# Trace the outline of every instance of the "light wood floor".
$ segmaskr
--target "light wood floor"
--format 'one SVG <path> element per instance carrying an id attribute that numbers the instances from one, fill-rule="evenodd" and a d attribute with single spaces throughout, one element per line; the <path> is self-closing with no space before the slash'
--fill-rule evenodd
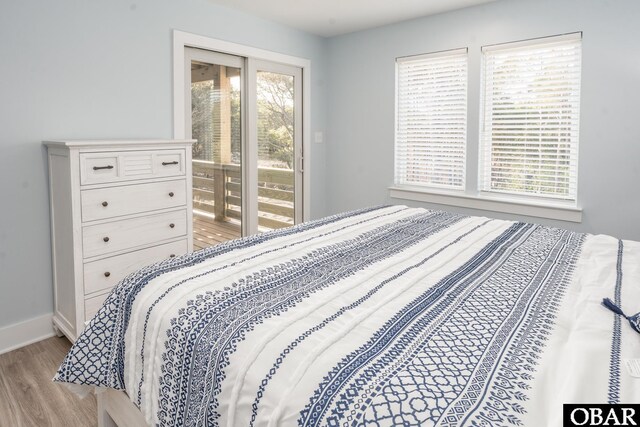
<path id="1" fill-rule="evenodd" d="M 71 345 L 66 338 L 53 337 L 8 353 L 0 355 L 0 427 L 42 427 L 46 426 L 65 427 L 85 427 L 97 426 L 96 401 L 93 393 L 82 400 L 62 385 L 51 381 L 57 369 Z"/>

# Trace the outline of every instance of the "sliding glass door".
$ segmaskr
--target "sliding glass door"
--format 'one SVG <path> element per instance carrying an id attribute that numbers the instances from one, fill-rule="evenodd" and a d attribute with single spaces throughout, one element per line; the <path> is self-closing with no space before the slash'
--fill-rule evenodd
<path id="1" fill-rule="evenodd" d="M 189 112 L 185 115 L 187 119 L 186 130 L 191 133 L 188 137 L 198 140 L 193 147 L 193 196 L 194 228 L 194 250 L 201 249 L 224 241 L 242 236 L 242 174 L 244 63 L 243 58 L 196 49 L 186 49 L 187 72 L 190 77 L 187 96 Z"/>
<path id="2" fill-rule="evenodd" d="M 255 122 L 257 145 L 257 157 L 256 161 L 258 189 L 258 231 L 287 227 L 301 221 L 302 215 L 300 198 L 302 168 L 301 129 L 301 72 L 299 68 L 262 61 L 254 61 L 251 76 L 255 76 Z"/>
<path id="3" fill-rule="evenodd" d="M 251 234 L 290 226 L 302 220 L 302 92 L 301 69 L 293 67 L 187 47 L 185 51 L 186 99 L 186 136 L 198 140 L 193 149 L 193 177 L 194 251 L 228 240 Z"/>

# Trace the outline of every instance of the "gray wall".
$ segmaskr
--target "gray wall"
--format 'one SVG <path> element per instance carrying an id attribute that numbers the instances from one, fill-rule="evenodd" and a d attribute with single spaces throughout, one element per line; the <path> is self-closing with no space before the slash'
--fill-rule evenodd
<path id="1" fill-rule="evenodd" d="M 503 0 L 497 2 L 329 39 L 329 86 L 331 90 L 328 114 L 327 175 L 327 193 L 331 212 L 384 203 L 406 203 L 402 200 L 389 198 L 387 189 L 393 182 L 394 102 L 395 57 L 463 47 L 469 47 L 468 164 L 474 168 L 471 175 L 476 176 L 479 118 L 480 47 L 485 45 L 583 30 L 583 59 L 579 175 L 579 202 L 583 208 L 582 224 L 529 218 L 523 219 L 593 233 L 602 233 L 640 241 L 640 111 L 637 106 L 640 98 L 640 3 L 636 0 L 597 1 L 593 0 Z M 515 218 L 511 215 L 410 202 L 413 206 L 422 206 L 500 218 Z"/>
<path id="2" fill-rule="evenodd" d="M 40 143 L 44 139 L 67 138 L 172 138 L 172 28 L 311 59 L 312 63 L 312 131 L 324 130 L 326 105 L 326 40 L 198 0 L 85 1 L 81 0 L 20 0 L 2 2 L 0 12 L 0 115 L 2 122 L 0 130 L 0 327 L 52 312 L 52 294 L 46 157 Z M 312 188 L 313 194 L 312 218 L 325 214 L 324 145 L 312 144 Z"/>

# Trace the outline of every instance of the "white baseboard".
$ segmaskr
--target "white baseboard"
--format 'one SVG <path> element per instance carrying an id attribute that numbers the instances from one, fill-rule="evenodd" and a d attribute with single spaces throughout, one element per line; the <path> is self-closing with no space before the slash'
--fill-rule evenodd
<path id="1" fill-rule="evenodd" d="M 47 314 L 25 321 L 0 328 L 0 354 L 5 353 L 42 340 L 51 337 L 55 335 L 52 324 L 52 314 Z"/>

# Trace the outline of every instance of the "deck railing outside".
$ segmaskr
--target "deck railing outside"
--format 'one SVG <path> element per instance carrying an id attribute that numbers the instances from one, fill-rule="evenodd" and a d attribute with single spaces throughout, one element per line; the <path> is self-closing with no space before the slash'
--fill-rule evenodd
<path id="1" fill-rule="evenodd" d="M 226 221 L 230 219 L 241 220 L 241 170 L 239 165 L 229 164 L 223 164 L 202 160 L 193 160 L 193 206 L 195 210 L 203 211 L 214 216 L 217 221 Z M 287 227 L 294 224 L 294 181 L 293 170 L 276 168 L 264 168 L 258 168 L 258 226 L 268 229 L 273 229 Z"/>

